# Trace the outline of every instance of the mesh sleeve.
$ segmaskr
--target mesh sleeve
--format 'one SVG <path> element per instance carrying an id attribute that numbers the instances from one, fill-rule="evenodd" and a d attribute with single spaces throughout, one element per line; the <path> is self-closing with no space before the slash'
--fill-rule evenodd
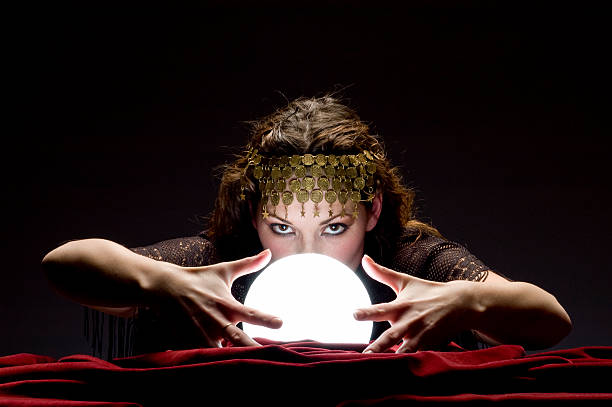
<path id="1" fill-rule="evenodd" d="M 162 241 L 151 245 L 140 247 L 130 248 L 133 252 L 156 260 L 163 261 L 186 267 L 194 267 L 207 265 L 212 263 L 215 256 L 215 252 L 213 244 L 202 236 L 197 236 L 178 238 Z"/>
<path id="2" fill-rule="evenodd" d="M 412 243 L 402 243 L 392 263 L 392 269 L 399 271 L 421 278 L 433 281 L 444 282 L 455 280 L 484 281 L 488 276 L 490 269 L 481 261 L 472 254 L 462 245 L 432 236 L 426 236 Z"/>

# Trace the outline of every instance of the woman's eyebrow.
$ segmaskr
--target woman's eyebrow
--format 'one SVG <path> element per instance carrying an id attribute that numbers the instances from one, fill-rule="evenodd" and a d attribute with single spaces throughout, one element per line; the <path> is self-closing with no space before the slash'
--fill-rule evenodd
<path id="1" fill-rule="evenodd" d="M 330 222 L 334 219 L 341 216 L 341 214 L 338 214 L 321 222 L 320 225 L 321 226 Z"/>
<path id="2" fill-rule="evenodd" d="M 287 219 L 283 219 L 275 215 L 271 214 L 270 213 L 269 217 L 274 218 L 284 223 L 286 223 L 293 226 L 293 224 Z"/>

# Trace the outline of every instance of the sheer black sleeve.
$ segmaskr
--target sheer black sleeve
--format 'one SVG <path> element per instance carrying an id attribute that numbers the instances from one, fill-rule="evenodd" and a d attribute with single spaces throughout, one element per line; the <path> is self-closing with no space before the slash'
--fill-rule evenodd
<path id="1" fill-rule="evenodd" d="M 444 282 L 455 280 L 484 281 L 488 276 L 490 269 L 481 261 L 472 254 L 462 245 L 433 236 L 425 236 L 414 242 L 406 242 L 401 244 L 392 261 L 391 269 L 432 281 Z"/>
<path id="2" fill-rule="evenodd" d="M 202 235 L 178 238 L 163 241 L 146 246 L 130 248 L 133 252 L 156 260 L 163 261 L 186 267 L 194 267 L 208 265 L 213 263 L 216 256 L 213 244 Z"/>

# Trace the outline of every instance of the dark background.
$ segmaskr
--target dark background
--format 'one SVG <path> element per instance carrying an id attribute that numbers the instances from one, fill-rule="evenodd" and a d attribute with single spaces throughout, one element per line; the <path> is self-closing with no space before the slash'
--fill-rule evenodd
<path id="1" fill-rule="evenodd" d="M 48 251 L 70 239 L 103 237 L 131 247 L 199 232 L 195 218 L 210 211 L 217 185 L 211 171 L 248 138 L 243 121 L 257 118 L 285 104 L 285 97 L 314 96 L 339 88 L 351 106 L 384 138 L 393 161 L 402 167 L 407 180 L 417 191 L 421 218 L 439 228 L 446 236 L 465 245 L 491 267 L 514 279 L 533 282 L 555 295 L 572 317 L 575 330 L 555 348 L 612 344 L 609 247 L 610 208 L 609 153 L 607 149 L 610 67 L 605 64 L 610 45 L 605 12 L 594 8 L 562 6 L 493 6 L 486 2 L 463 2 L 461 6 L 418 2 L 403 10 L 378 1 L 375 7 L 353 2 L 318 2 L 295 8 L 267 1 L 251 8 L 234 2 L 190 8 L 167 8 L 131 3 L 118 6 L 68 5 L 23 9 L 6 16 L 10 23 L 4 51 L 6 110 L 3 142 L 5 230 L 0 307 L 0 355 L 26 352 L 58 356 L 90 352 L 81 334 L 82 308 L 54 293 L 42 276 L 39 262 Z"/>

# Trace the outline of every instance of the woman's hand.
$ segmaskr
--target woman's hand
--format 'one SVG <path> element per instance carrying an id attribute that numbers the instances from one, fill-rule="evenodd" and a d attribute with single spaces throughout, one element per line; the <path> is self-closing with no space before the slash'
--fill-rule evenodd
<path id="1" fill-rule="evenodd" d="M 391 327 L 365 349 L 363 353 L 374 352 L 382 352 L 404 340 L 396 353 L 411 352 L 421 349 L 430 349 L 446 343 L 454 335 L 470 327 L 474 312 L 471 287 L 474 283 L 467 281 L 454 281 L 442 283 L 425 280 L 391 270 L 376 263 L 367 255 L 362 259 L 362 265 L 369 276 L 393 289 L 397 295 L 396 299 L 388 303 L 377 304 L 356 311 L 354 315 L 357 320 L 386 321 L 391 322 Z"/>
<path id="2" fill-rule="evenodd" d="M 213 347 L 221 347 L 221 341 L 225 339 L 238 346 L 260 346 L 239 328 L 234 325 L 240 321 L 272 328 L 279 328 L 282 324 L 282 320 L 277 317 L 243 305 L 232 296 L 231 287 L 234 280 L 243 275 L 258 271 L 267 265 L 271 258 L 270 250 L 265 250 L 257 255 L 239 260 L 198 267 L 181 267 L 178 273 L 165 274 L 174 276 L 155 283 L 156 287 L 163 287 L 164 296 L 169 296 L 178 302 L 191 318 L 202 334 L 208 346 Z"/>

